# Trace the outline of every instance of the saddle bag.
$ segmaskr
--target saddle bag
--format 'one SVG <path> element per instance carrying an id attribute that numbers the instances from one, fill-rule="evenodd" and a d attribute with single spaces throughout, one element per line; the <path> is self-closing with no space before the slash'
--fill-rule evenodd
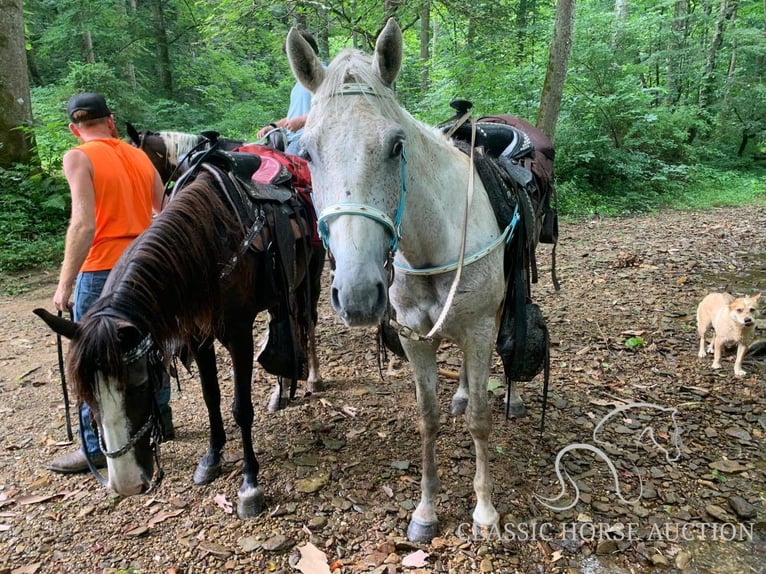
<path id="1" fill-rule="evenodd" d="M 526 303 L 524 312 L 526 324 L 525 335 L 517 340 L 514 316 L 505 312 L 498 336 L 496 349 L 502 360 L 505 374 L 508 379 L 518 381 L 530 381 L 543 370 L 548 350 L 549 340 L 548 330 L 540 307 L 534 303 Z"/>
<path id="2" fill-rule="evenodd" d="M 270 320 L 267 344 L 258 356 L 257 360 L 266 371 L 273 375 L 293 380 L 305 380 L 308 376 L 308 361 L 305 351 L 299 341 L 289 314 L 286 314 L 282 317 L 274 317 Z"/>

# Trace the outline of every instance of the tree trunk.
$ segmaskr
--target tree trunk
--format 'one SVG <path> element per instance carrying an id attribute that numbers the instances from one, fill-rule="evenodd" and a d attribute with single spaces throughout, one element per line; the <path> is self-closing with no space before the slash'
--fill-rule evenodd
<path id="1" fill-rule="evenodd" d="M 525 45 L 528 22 L 527 17 L 528 9 L 527 0 L 519 0 L 518 8 L 516 14 L 516 47 L 516 59 L 517 63 L 522 62 L 525 54 Z"/>
<path id="2" fill-rule="evenodd" d="M 420 20 L 420 63 L 421 67 L 420 74 L 420 91 L 423 96 L 428 91 L 429 81 L 429 57 L 430 27 L 430 7 L 428 2 L 425 2 L 421 11 Z"/>
<path id="3" fill-rule="evenodd" d="M 536 122 L 537 126 L 553 141 L 560 108 L 569 57 L 571 52 L 575 10 L 575 0 L 557 0 L 555 22 L 547 69 L 541 96 L 541 100 Z"/>
<path id="4" fill-rule="evenodd" d="M 734 13 L 736 12 L 738 0 L 721 0 L 720 9 L 715 23 L 715 27 L 708 52 L 706 61 L 702 77 L 702 81 L 699 98 L 699 106 L 702 110 L 706 110 L 710 107 L 710 103 L 714 96 L 716 85 L 715 65 L 717 56 L 723 42 L 723 38 L 726 20 Z"/>
<path id="5" fill-rule="evenodd" d="M 669 56 L 667 60 L 666 91 L 666 103 L 670 105 L 675 105 L 681 100 L 681 75 L 682 71 L 679 62 L 682 49 L 686 42 L 688 25 L 688 0 L 676 0 L 674 7 L 674 12 L 671 25 L 671 29 L 670 42 L 668 48 Z"/>
<path id="6" fill-rule="evenodd" d="M 153 19 L 153 26 L 157 52 L 159 77 L 163 92 L 168 98 L 172 97 L 174 91 L 172 82 L 171 65 L 169 54 L 169 47 L 161 0 L 151 0 L 151 4 Z"/>
<path id="7" fill-rule="evenodd" d="M 7 168 L 16 163 L 30 164 L 36 161 L 32 132 L 21 128 L 31 128 L 32 116 L 23 19 L 22 0 L 0 0 L 0 76 L 0 167 Z"/>

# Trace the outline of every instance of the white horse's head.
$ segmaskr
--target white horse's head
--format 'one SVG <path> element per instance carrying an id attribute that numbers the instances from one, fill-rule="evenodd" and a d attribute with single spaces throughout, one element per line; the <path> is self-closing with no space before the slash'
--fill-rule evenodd
<path id="1" fill-rule="evenodd" d="M 332 306 L 349 326 L 375 325 L 379 322 L 386 308 L 391 258 L 398 241 L 398 220 L 406 176 L 404 168 L 404 145 L 412 119 L 396 102 L 393 87 L 402 63 L 402 35 L 398 24 L 391 18 L 379 37 L 372 57 L 351 49 L 343 50 L 326 69 L 309 45 L 294 28 L 287 37 L 287 52 L 294 75 L 313 94 L 312 105 L 302 139 L 311 171 L 315 206 L 320 216 L 320 231 L 332 253 L 336 266 L 331 293 Z"/>

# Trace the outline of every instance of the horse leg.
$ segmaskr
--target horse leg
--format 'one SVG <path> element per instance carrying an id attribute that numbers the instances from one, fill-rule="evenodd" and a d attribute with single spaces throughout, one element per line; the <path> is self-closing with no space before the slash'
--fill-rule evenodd
<path id="1" fill-rule="evenodd" d="M 518 390 L 518 385 L 517 381 L 510 380 L 505 399 L 505 402 L 508 406 L 508 411 L 510 415 L 516 418 L 522 418 L 526 416 L 526 411 L 525 406 Z"/>
<path id="2" fill-rule="evenodd" d="M 221 456 L 226 439 L 220 406 L 221 395 L 217 375 L 215 352 L 212 339 L 208 339 L 196 346 L 195 355 L 195 360 L 199 369 L 203 396 L 208 412 L 210 434 L 208 450 L 200 460 L 193 476 L 193 482 L 198 485 L 208 484 L 221 474 L 222 467 Z"/>
<path id="3" fill-rule="evenodd" d="M 319 370 L 316 341 L 316 327 L 318 320 L 318 306 L 321 289 L 321 281 L 325 258 L 325 248 L 313 246 L 311 250 L 308 273 L 309 288 L 308 312 L 302 309 L 301 314 L 309 319 L 306 328 L 307 339 L 306 344 L 308 360 L 308 377 L 306 387 L 306 396 L 322 390 L 321 386 L 322 380 Z"/>
<path id="4" fill-rule="evenodd" d="M 488 324 L 486 328 L 484 338 L 479 325 L 471 334 L 464 347 L 464 365 L 468 381 L 469 398 L 466 416 L 468 429 L 473 439 L 476 453 L 476 468 L 474 480 L 474 488 L 476 496 L 476 506 L 473 513 L 473 523 L 474 533 L 481 536 L 489 535 L 492 529 L 499 526 L 499 515 L 492 503 L 492 495 L 493 483 L 490 471 L 488 445 L 488 441 L 492 424 L 492 414 L 488 404 L 487 387 L 492 352 L 493 324 Z"/>
<path id="5" fill-rule="evenodd" d="M 227 333 L 230 344 L 226 345 L 231 355 L 235 378 L 234 385 L 234 401 L 232 407 L 232 412 L 235 420 L 240 428 L 243 451 L 243 481 L 238 493 L 237 513 L 240 518 L 252 518 L 258 516 L 265 507 L 264 490 L 258 483 L 259 466 L 254 452 L 252 438 L 252 425 L 254 417 L 254 412 L 251 395 L 254 345 L 252 335 L 248 329 L 242 332 Z M 249 322 L 244 320 L 243 324 L 252 326 L 252 318 Z"/>
<path id="6" fill-rule="evenodd" d="M 460 370 L 459 377 L 458 388 L 451 400 L 450 411 L 453 416 L 458 416 L 464 414 L 465 411 L 468 404 L 469 393 L 468 392 L 468 384 L 466 376 L 465 366 L 463 365 Z"/>
<path id="7" fill-rule="evenodd" d="M 421 436 L 421 453 L 422 459 L 421 482 L 421 499 L 412 516 L 407 529 L 407 538 L 414 543 L 429 542 L 437 535 L 438 521 L 434 502 L 439 486 L 436 458 L 436 442 L 439 426 L 439 410 L 437 394 L 437 376 L 436 351 L 439 343 L 417 342 L 402 339 L 402 344 L 410 361 L 416 382 L 416 396 L 419 413 L 418 425 Z"/>
<path id="8" fill-rule="evenodd" d="M 291 381 L 289 386 L 284 384 L 284 380 L 280 378 L 275 383 L 271 394 L 267 403 L 267 410 L 270 412 L 275 412 L 285 408 L 288 403 L 294 396 L 291 397 L 291 390 L 293 386 L 298 381 Z"/>

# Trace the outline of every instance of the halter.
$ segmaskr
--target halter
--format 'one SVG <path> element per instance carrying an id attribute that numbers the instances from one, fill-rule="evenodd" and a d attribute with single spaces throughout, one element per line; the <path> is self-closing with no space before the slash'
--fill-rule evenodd
<path id="1" fill-rule="evenodd" d="M 151 430 L 152 434 L 151 448 L 157 468 L 156 476 L 152 480 L 150 487 L 146 492 L 150 492 L 159 486 L 164 476 L 164 472 L 160 464 L 160 450 L 159 443 L 162 436 L 162 428 L 158 415 L 158 407 L 153 394 L 151 398 L 152 404 L 148 419 L 140 429 L 130 437 L 125 445 L 112 451 L 108 450 L 98 429 L 98 425 L 94 425 L 94 431 L 97 435 L 100 447 L 103 453 L 107 458 L 114 459 L 121 457 L 134 448 L 137 443 Z M 154 351 L 148 358 L 147 369 L 149 373 L 149 380 L 139 387 L 148 386 L 152 381 L 152 375 L 161 364 L 160 353 L 150 335 L 147 335 L 134 347 L 125 353 L 122 358 L 125 365 L 129 366 Z M 92 473 L 102 485 L 108 486 L 108 480 L 102 476 L 88 452 L 83 435 L 82 439 L 83 448 L 88 466 Z M 94 314 L 95 317 L 100 314 L 109 315 L 103 312 Z M 85 424 L 81 416 L 80 425 Z"/>
<path id="2" fill-rule="evenodd" d="M 407 172 L 406 168 L 407 162 L 406 151 L 403 145 L 400 156 L 400 189 L 398 202 L 393 219 L 384 212 L 367 204 L 352 202 L 341 202 L 327 207 L 317 214 L 317 222 L 318 234 L 325 248 L 329 252 L 329 226 L 327 221 L 331 218 L 341 215 L 354 215 L 366 217 L 383 225 L 391 237 L 389 244 L 389 255 L 387 261 L 391 261 L 398 248 L 402 233 L 401 225 L 407 196 Z M 333 95 L 340 96 L 353 96 L 357 95 L 378 97 L 377 93 L 368 84 L 352 82 L 343 84 L 342 88 Z"/>
<path id="3" fill-rule="evenodd" d="M 329 226 L 326 220 L 341 215 L 357 215 L 366 217 L 383 225 L 391 236 L 389 244 L 389 253 L 391 258 L 396 253 L 402 233 L 402 220 L 407 196 L 406 179 L 406 166 L 407 162 L 405 150 L 402 146 L 400 165 L 400 193 L 395 213 L 393 219 L 384 212 L 376 208 L 366 204 L 354 202 L 342 202 L 327 207 L 320 212 L 317 219 L 318 233 L 326 250 L 329 250 Z"/>

